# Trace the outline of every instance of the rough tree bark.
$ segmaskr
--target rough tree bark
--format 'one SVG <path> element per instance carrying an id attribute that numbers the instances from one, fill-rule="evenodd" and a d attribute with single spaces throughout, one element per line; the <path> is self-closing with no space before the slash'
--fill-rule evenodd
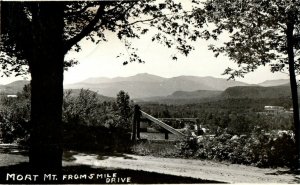
<path id="1" fill-rule="evenodd" d="M 286 36 L 287 34 L 287 48 L 289 64 L 290 84 L 293 103 L 293 113 L 294 129 L 296 145 L 296 149 L 298 156 L 298 160 L 295 165 L 295 169 L 300 169 L 300 157 L 299 159 L 300 149 L 299 145 L 300 143 L 299 124 L 300 120 L 299 119 L 299 113 L 298 94 L 297 83 L 296 79 L 295 70 L 294 51 L 293 49 L 294 47 L 294 34 L 293 36 L 294 29 L 294 25 L 292 17 L 288 22 L 287 25 Z"/>
<path id="2" fill-rule="evenodd" d="M 62 118 L 63 86 L 63 65 L 64 61 L 63 42 L 64 20 L 63 18 L 64 10 L 63 3 L 44 2 L 42 3 L 33 3 L 34 11 L 32 14 L 32 22 L 33 26 L 32 35 L 33 36 L 32 55 L 29 65 L 31 74 L 31 116 L 32 128 L 29 158 L 30 164 L 34 169 L 59 172 L 62 167 L 62 124 L 61 126 Z"/>

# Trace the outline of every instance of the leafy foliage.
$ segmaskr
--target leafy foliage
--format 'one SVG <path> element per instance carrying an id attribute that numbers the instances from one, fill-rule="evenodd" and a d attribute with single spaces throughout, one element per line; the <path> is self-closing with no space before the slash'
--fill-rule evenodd
<path id="1" fill-rule="evenodd" d="M 128 94 L 123 91 L 120 91 L 117 95 L 117 101 L 116 99 L 118 109 L 118 113 L 120 117 L 120 123 L 121 127 L 129 129 L 130 127 L 130 118 L 129 120 L 132 110 L 132 105 L 130 108 L 130 98 Z"/>
<path id="2" fill-rule="evenodd" d="M 104 98 L 102 97 L 96 93 L 96 92 L 84 89 L 81 89 L 78 95 L 74 95 L 73 90 L 66 91 L 64 95 L 63 112 L 63 121 L 68 124 L 79 124 L 89 126 L 102 126 L 108 128 L 120 128 L 127 129 L 129 128 L 131 113 L 130 98 L 128 94 L 121 90 L 114 101 L 104 101 L 99 98 Z"/>
<path id="3" fill-rule="evenodd" d="M 204 137 L 198 141 L 195 139 L 189 140 L 185 142 L 179 144 L 179 148 L 182 156 L 204 159 L 227 161 L 238 164 L 244 164 L 257 166 L 262 167 L 292 167 L 296 161 L 297 157 L 296 153 L 295 140 L 293 134 L 289 133 L 285 133 L 279 134 L 274 132 L 272 133 L 266 133 L 262 131 L 258 131 L 250 136 L 242 136 L 232 135 L 225 132 L 218 136 L 214 137 Z"/>
<path id="4" fill-rule="evenodd" d="M 30 95 L 30 87 L 31 86 L 27 85 L 23 88 L 23 91 L 16 96 L 19 96 L 15 98 L 13 97 L 9 97 L 5 96 L 1 97 L 1 104 L 0 121 L 0 125 L 2 137 L 2 141 L 5 143 L 18 142 L 22 142 L 20 143 L 25 144 L 28 140 L 29 136 L 30 122 L 29 124 L 30 114 L 30 103 L 29 99 Z"/>
<path id="5" fill-rule="evenodd" d="M 63 110 L 64 124 L 64 142 L 66 148 L 80 150 L 94 150 L 108 152 L 116 151 L 120 152 L 129 151 L 131 143 L 130 140 L 130 134 L 128 131 L 130 117 L 129 112 L 131 111 L 129 105 L 129 95 L 122 91 L 118 94 L 116 101 L 101 102 L 97 93 L 89 90 L 80 89 L 78 96 L 72 96 L 72 91 L 66 91 L 64 98 Z"/>
<path id="6" fill-rule="evenodd" d="M 79 41 L 85 38 L 97 43 L 106 39 L 103 31 L 108 30 L 116 33 L 120 39 L 129 38 L 138 38 L 139 35 L 147 33 L 147 30 L 138 25 L 147 22 L 150 27 L 157 26 L 163 23 L 173 21 L 172 17 L 177 20 L 182 17 L 177 14 L 181 4 L 176 4 L 171 0 L 166 0 L 164 5 L 157 4 L 155 0 L 143 0 L 141 1 L 100 1 L 74 2 L 1 2 L 1 12 L 2 16 L 1 23 L 0 64 L 4 71 L 4 75 L 11 75 L 13 71 L 17 75 L 21 75 L 27 72 L 31 72 L 32 96 L 31 103 L 32 111 L 31 116 L 32 122 L 30 162 L 36 169 L 47 168 L 59 171 L 62 165 L 61 160 L 61 130 L 63 95 L 63 69 L 74 64 L 74 60 L 67 62 L 64 61 L 65 54 L 72 49 L 76 51 L 80 51 Z M 156 39 L 170 47 L 172 46 L 168 37 L 163 35 L 172 33 L 167 28 L 174 28 L 176 35 L 170 35 L 171 38 L 175 38 L 174 45 L 182 53 L 187 54 L 191 49 L 184 38 L 176 39 L 179 37 L 185 37 L 188 29 L 185 25 L 182 30 L 177 24 L 167 24 L 157 28 L 163 32 L 162 36 L 156 33 Z M 129 61 L 135 61 L 142 62 L 127 40 L 124 45 L 130 50 Z M 79 112 L 83 117 L 87 114 L 91 114 L 91 111 L 83 112 L 81 108 L 77 107 Z M 48 155 L 47 160 L 39 157 L 41 155 Z M 23 69 L 24 66 L 29 66 L 28 69 Z M 53 142 L 57 144 L 54 148 Z M 162 9 L 167 8 L 166 12 Z"/>
<path id="7" fill-rule="evenodd" d="M 241 99 L 237 98 L 235 99 L 231 99 L 200 103 L 195 104 L 177 105 L 151 104 L 141 104 L 142 110 L 158 118 L 196 118 L 198 124 L 200 124 L 204 127 L 209 129 L 212 134 L 218 133 L 216 131 L 227 129 L 232 134 L 250 134 L 257 126 L 267 131 L 272 130 L 288 130 L 292 129 L 292 114 L 286 112 L 275 114 L 270 114 L 265 112 L 264 107 L 266 105 L 273 105 L 282 106 L 288 109 L 291 107 L 290 99 L 285 98 L 267 99 L 255 99 L 245 98 Z M 182 124 L 179 120 L 169 121 L 167 120 L 168 124 L 176 128 L 183 128 Z M 163 113 L 168 111 L 168 115 Z"/>
<path id="8" fill-rule="evenodd" d="M 142 35 L 148 34 L 151 29 L 158 30 L 152 35 L 152 40 L 162 44 L 169 48 L 174 48 L 186 56 L 193 48 L 187 40 L 193 40 L 195 33 L 200 34 L 196 29 L 189 24 L 189 19 L 186 12 L 180 3 L 176 3 L 170 0 L 166 0 L 158 3 L 154 0 L 143 0 L 141 1 L 100 1 L 78 2 L 57 2 L 57 5 L 64 5 L 64 28 L 63 39 L 64 47 L 63 52 L 66 53 L 70 50 L 80 51 L 81 47 L 79 41 L 84 38 L 96 43 L 107 41 L 105 34 L 108 31 L 115 32 L 119 39 L 123 41 L 128 52 L 124 64 L 131 62 L 144 62 L 138 55 L 138 49 L 133 46 L 131 42 L 133 38 L 138 38 Z M 1 50 L 0 57 L 0 62 L 3 74 L 7 76 L 12 74 L 21 75 L 26 74 L 30 69 L 26 66 L 30 65 L 33 51 L 30 46 L 35 44 L 35 39 L 32 28 L 38 18 L 39 3 L 17 2 L 2 2 L 2 13 L 3 17 L 1 31 L 1 41 L 0 46 Z M 64 63 L 65 69 L 74 65 L 78 62 L 74 58 Z M 20 34 L 19 30 L 23 30 Z"/>
<path id="9" fill-rule="evenodd" d="M 79 145 L 90 142 L 89 148 L 90 149 L 98 143 L 99 144 L 99 140 L 94 140 L 97 134 L 95 133 L 102 133 L 101 135 L 105 135 L 102 132 L 108 132 L 106 137 L 114 137 L 116 141 L 121 139 L 117 137 L 125 137 L 128 131 L 130 116 L 129 95 L 124 93 L 125 97 L 126 98 L 118 103 L 115 101 L 103 101 L 99 98 L 104 98 L 95 92 L 88 90 L 81 89 L 78 94 L 74 94 L 72 90 L 65 90 L 63 108 L 63 124 L 66 136 L 66 142 L 72 143 L 76 140 L 75 135 L 82 140 L 77 142 L 76 146 Z M 18 93 L 18 97 L 14 98 L 3 96 L 1 99 L 0 123 L 3 143 L 6 142 L 10 143 L 15 141 L 24 144 L 28 141 L 30 128 L 30 85 L 26 85 L 21 93 Z M 103 139 L 100 145 L 106 147 L 114 143 L 109 142 L 105 143 Z M 120 111 L 125 107 L 127 112 L 123 116 Z M 123 100 L 127 100 L 123 106 Z"/>
<path id="10" fill-rule="evenodd" d="M 98 111 L 101 111 L 100 107 L 101 105 L 97 96 L 97 93 L 89 90 L 85 90 L 81 89 L 78 96 L 71 96 L 71 90 L 67 91 L 64 96 L 63 113 L 64 121 L 70 123 L 80 123 L 88 126 L 91 125 L 95 125 L 99 124 L 99 121 L 97 121 L 98 115 L 101 113 Z"/>
<path id="11" fill-rule="evenodd" d="M 246 74 L 255 70 L 260 66 L 270 65 L 272 72 L 284 72 L 287 70 L 290 77 L 290 84 L 293 103 L 293 111 L 295 142 L 299 158 L 300 150 L 300 138 L 298 92 L 296 75 L 299 74 L 300 52 L 299 48 L 300 42 L 299 36 L 300 34 L 300 1 L 270 0 L 244 0 L 240 1 L 228 0 L 225 1 L 219 0 L 204 1 L 204 10 L 207 21 L 214 24 L 216 28 L 206 31 L 209 38 L 217 39 L 223 33 L 229 35 L 229 39 L 221 45 L 213 46 L 209 48 L 214 52 L 216 57 L 221 53 L 226 55 L 238 65 L 238 69 L 227 68 L 223 74 L 229 75 L 229 78 L 242 77 Z M 299 168 L 300 162 L 294 164 Z"/>
<path id="12" fill-rule="evenodd" d="M 207 34 L 207 39 L 216 39 L 223 35 L 229 35 L 229 39 L 222 44 L 215 45 L 211 45 L 210 49 L 214 52 L 216 57 L 220 54 L 226 54 L 231 60 L 236 62 L 239 68 L 235 70 L 231 68 L 227 68 L 224 73 L 230 75 L 230 79 L 238 76 L 243 77 L 246 73 L 254 71 L 259 66 L 270 65 L 273 72 L 279 71 L 283 71 L 288 68 L 287 39 L 287 30 L 290 23 L 294 25 L 293 42 L 293 46 L 295 50 L 296 62 L 294 63 L 296 71 L 299 71 L 299 44 L 300 16 L 299 18 L 300 5 L 298 1 L 268 0 L 259 1 L 255 0 L 245 1 L 247 0 L 238 1 L 228 0 L 224 1 L 220 0 L 212 0 L 203 2 L 204 9 L 198 7 L 194 8 L 194 15 L 196 19 L 199 11 L 204 12 L 201 17 L 205 17 L 206 21 L 213 24 L 213 29 L 203 31 Z"/>

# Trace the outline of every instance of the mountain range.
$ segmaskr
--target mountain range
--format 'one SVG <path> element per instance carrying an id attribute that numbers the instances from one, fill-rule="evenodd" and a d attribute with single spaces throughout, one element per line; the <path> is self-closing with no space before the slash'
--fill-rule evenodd
<path id="1" fill-rule="evenodd" d="M 128 92 L 131 97 L 137 99 L 142 99 L 146 100 L 150 98 L 151 99 L 161 99 L 161 97 L 170 99 L 179 98 L 183 98 L 182 96 L 196 98 L 202 97 L 208 98 L 214 96 L 231 87 L 235 87 L 237 86 L 241 87 L 246 86 L 261 86 L 265 87 L 278 86 L 288 86 L 289 82 L 289 79 L 272 80 L 268 80 L 259 84 L 248 84 L 243 82 L 223 79 L 224 78 L 218 78 L 207 76 L 208 77 L 190 76 L 182 76 L 167 78 L 145 73 L 143 73 L 128 77 L 104 78 L 105 77 L 94 78 L 89 78 L 81 82 L 73 84 L 69 84 L 64 87 L 70 89 L 74 89 L 83 88 L 92 90 L 106 96 L 115 97 L 117 93 L 121 90 Z M 179 97 L 181 93 L 183 95 Z"/>
<path id="2" fill-rule="evenodd" d="M 167 78 L 145 73 L 127 77 L 105 78 L 106 77 L 93 78 L 89 78 L 80 82 L 72 84 L 68 84 L 63 87 L 66 89 L 88 89 L 97 92 L 102 95 L 110 97 L 116 97 L 117 93 L 121 90 L 127 91 L 132 99 L 138 99 L 142 101 L 158 101 L 165 100 L 208 99 L 222 96 L 224 98 L 237 97 L 235 98 L 243 97 L 247 97 L 251 98 L 256 97 L 268 97 L 289 96 L 290 92 L 288 82 L 289 84 L 289 79 L 274 80 L 270 80 L 257 84 L 248 84 L 243 82 L 223 79 L 224 78 L 189 76 L 182 76 Z M 14 94 L 17 92 L 22 90 L 23 86 L 30 82 L 23 80 L 25 81 L 18 81 L 5 85 L 0 85 L 0 93 L 10 94 Z M 279 86 L 276 89 L 275 86 Z"/>
<path id="3" fill-rule="evenodd" d="M 172 94 L 168 96 L 155 97 L 141 98 L 136 100 L 136 102 L 148 102 L 166 104 L 189 104 L 215 101 L 227 99 L 273 99 L 291 99 L 291 91 L 289 86 L 271 86 L 267 87 L 257 86 L 240 86 L 230 87 L 223 91 L 219 91 L 201 90 L 188 92 L 186 91 L 177 91 Z"/>
<path id="4" fill-rule="evenodd" d="M 115 96 L 121 90 L 127 91 L 132 98 L 142 98 L 160 96 L 167 96 L 177 91 L 189 91 L 206 90 L 223 91 L 229 87 L 238 86 L 245 86 L 250 85 L 244 82 L 234 81 L 227 81 L 226 79 L 210 77 L 186 76 L 181 76 L 169 78 L 165 78 L 145 73 L 129 77 L 105 78 L 90 78 L 78 83 L 66 85 L 65 88 L 70 89 L 86 88 L 97 92 L 100 94 L 107 96 Z"/>

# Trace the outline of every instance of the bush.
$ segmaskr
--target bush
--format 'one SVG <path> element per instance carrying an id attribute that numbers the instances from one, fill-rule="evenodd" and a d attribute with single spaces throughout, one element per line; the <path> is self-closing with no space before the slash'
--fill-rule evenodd
<path id="1" fill-rule="evenodd" d="M 119 106 L 122 102 L 117 103 L 115 102 L 101 102 L 97 93 L 89 90 L 81 89 L 78 95 L 74 95 L 73 91 L 66 91 L 64 97 L 63 110 L 64 132 L 64 138 L 65 146 L 71 149 L 82 150 L 93 150 L 105 152 L 111 152 L 116 151 L 120 152 L 125 151 L 129 151 L 131 146 L 130 135 L 128 132 L 128 125 L 124 123 L 125 116 L 120 115 L 119 110 Z M 129 116 L 125 118 L 129 121 Z M 129 95 L 126 100 L 129 100 Z"/>
<path id="2" fill-rule="evenodd" d="M 108 147 L 113 151 L 112 147 L 115 147 L 122 150 L 127 150 L 130 146 L 128 130 L 124 129 L 124 125 L 120 124 L 121 119 L 115 102 L 111 101 L 106 102 L 104 101 L 100 101 L 99 95 L 95 92 L 88 90 L 81 89 L 80 91 L 66 91 L 64 95 L 63 110 L 63 121 L 65 142 L 75 147 L 91 149 L 94 147 L 97 149 L 107 148 Z M 2 142 L 8 143 L 17 142 L 21 144 L 28 144 L 30 125 L 29 121 L 30 117 L 30 86 L 24 86 L 23 93 L 19 93 L 17 98 L 9 98 L 4 95 L 1 99 L 0 120 L 1 136 Z"/>
<path id="3" fill-rule="evenodd" d="M 242 164 L 252 165 L 260 167 L 293 167 L 293 164 L 295 164 L 297 157 L 295 146 L 295 142 L 293 134 L 289 133 L 278 134 L 274 132 L 269 134 L 262 132 L 254 133 L 249 136 L 240 136 L 224 133 L 220 135 L 213 138 L 205 136 L 200 141 L 194 142 L 195 139 L 184 142 L 180 144 L 181 155 L 185 157 L 199 158 L 204 159 L 210 159 L 222 161 L 228 161 L 233 163 Z"/>
<path id="4" fill-rule="evenodd" d="M 197 151 L 199 147 L 199 145 L 196 138 L 189 138 L 184 141 L 179 143 L 176 144 L 178 145 L 176 145 L 179 150 L 179 155 L 185 157 L 193 157 Z"/>
<path id="5" fill-rule="evenodd" d="M 67 123 L 78 123 L 89 126 L 101 125 L 101 122 L 99 120 L 99 115 L 101 115 L 101 103 L 100 103 L 96 92 L 95 92 L 88 90 L 81 89 L 78 95 L 76 96 L 72 94 L 73 92 L 72 90 L 66 91 L 64 94 L 63 109 L 63 121 Z"/>
<path id="6" fill-rule="evenodd" d="M 112 101 L 108 102 L 104 101 L 100 101 L 99 95 L 95 92 L 85 89 L 81 89 L 77 95 L 73 95 L 76 93 L 72 90 L 66 91 L 64 95 L 63 110 L 63 121 L 66 123 L 80 124 L 88 126 L 97 126 L 110 128 L 115 129 L 115 128 L 130 129 L 130 114 L 131 109 L 129 105 L 129 95 L 124 93 L 118 94 L 118 99 L 114 102 Z"/>
<path id="7" fill-rule="evenodd" d="M 1 102 L 0 121 L 0 125 L 2 142 L 7 143 L 17 142 L 23 144 L 27 144 L 28 142 L 29 131 L 30 123 L 29 125 L 30 113 L 30 100 L 29 102 L 30 93 L 29 95 L 30 90 L 30 86 L 29 88 L 27 84 L 23 89 L 22 93 L 18 93 L 18 96 L 15 98 L 10 97 L 6 97 L 5 95 L 2 96 L 0 102 Z"/>

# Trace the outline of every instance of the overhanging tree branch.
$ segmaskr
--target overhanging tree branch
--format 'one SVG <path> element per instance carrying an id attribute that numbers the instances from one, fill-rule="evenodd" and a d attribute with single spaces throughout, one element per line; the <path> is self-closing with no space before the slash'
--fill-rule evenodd
<path id="1" fill-rule="evenodd" d="M 88 4 L 86 5 L 81 9 L 75 12 L 67 12 L 66 11 L 65 16 L 71 16 L 78 15 L 85 12 L 88 8 L 93 7 L 93 4 Z"/>
<path id="2" fill-rule="evenodd" d="M 95 27 L 101 18 L 101 17 L 103 14 L 106 3 L 102 3 L 98 9 L 94 17 L 86 27 L 81 30 L 81 32 L 76 35 L 72 38 L 66 41 L 64 47 L 64 53 L 66 53 L 76 44 L 87 35 L 94 30 Z M 101 21 L 101 25 L 103 22 L 104 21 Z"/>
<path id="3" fill-rule="evenodd" d="M 139 20 L 126 24 L 126 26 L 130 26 L 138 23 L 143 23 L 152 21 L 156 19 L 160 18 L 162 17 L 155 17 L 153 18 L 146 19 L 140 20 Z M 122 26 L 124 25 L 120 25 L 116 24 L 118 26 Z"/>

